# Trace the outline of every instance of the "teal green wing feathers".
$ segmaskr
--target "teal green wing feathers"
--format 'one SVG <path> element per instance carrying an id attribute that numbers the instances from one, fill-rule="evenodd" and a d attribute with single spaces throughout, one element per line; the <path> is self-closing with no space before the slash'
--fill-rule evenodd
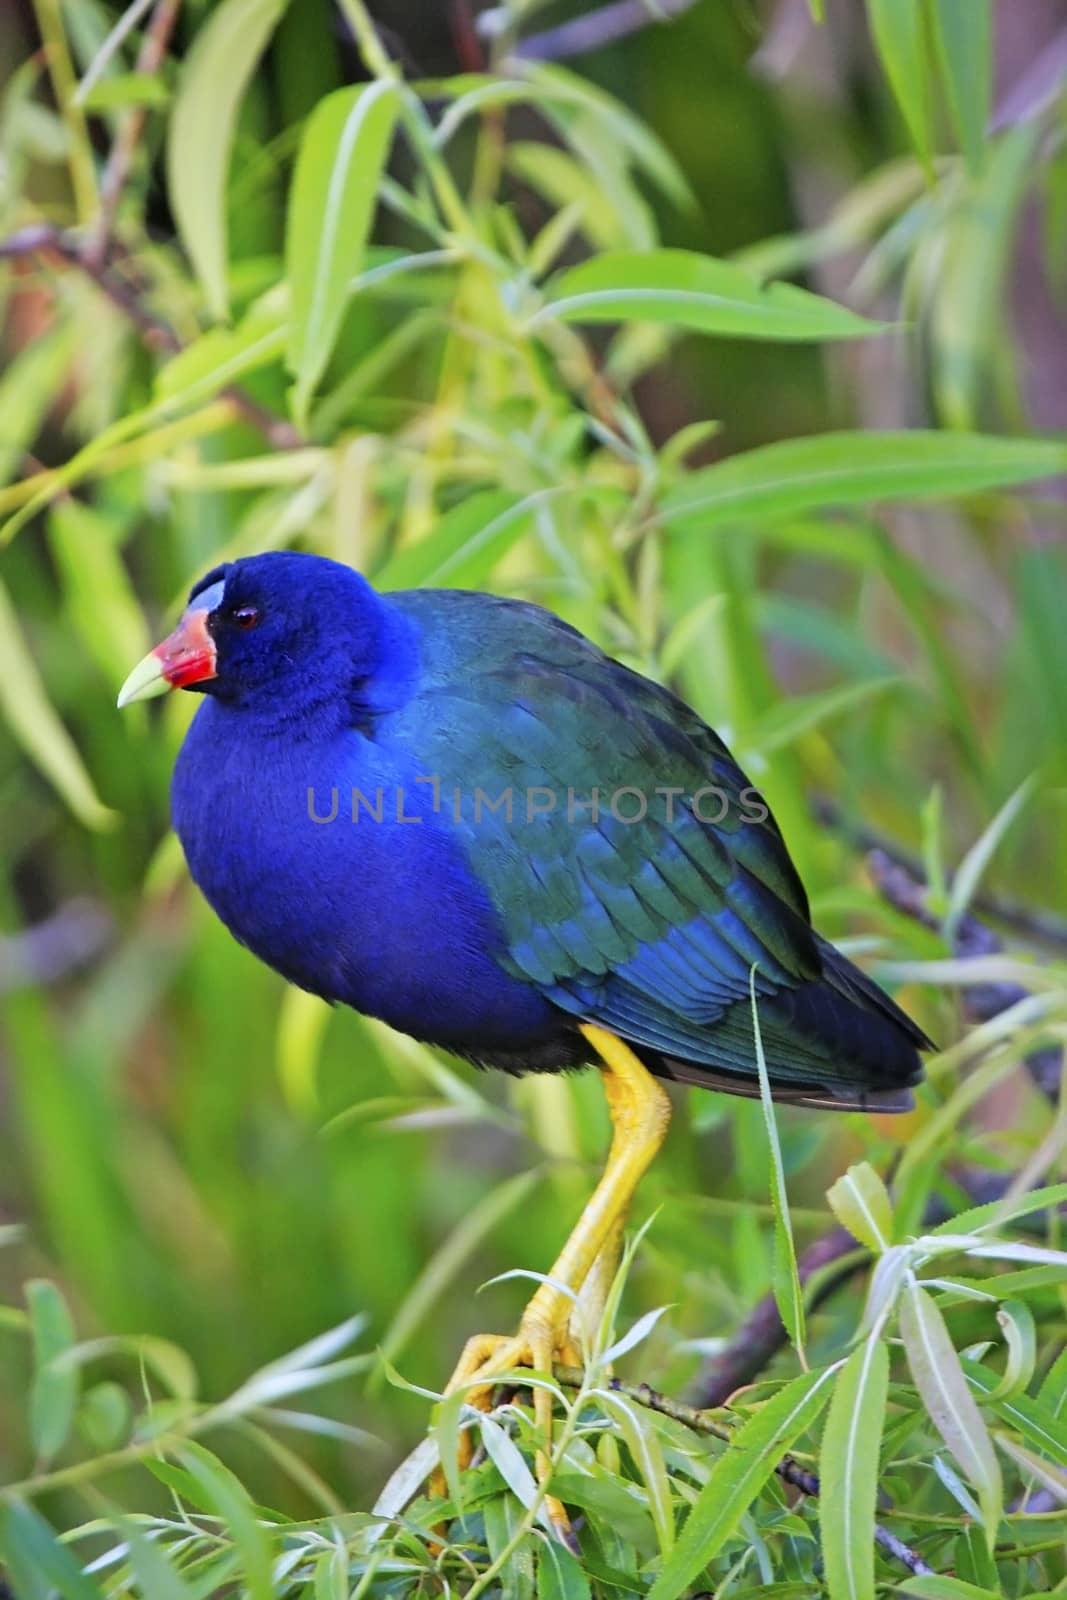
<path id="1" fill-rule="evenodd" d="M 673 694 L 614 661 L 546 611 L 505 600 L 471 609 L 459 592 L 450 599 L 456 627 L 423 668 L 421 724 L 436 729 L 426 753 L 469 859 L 501 920 L 503 965 L 577 1019 L 595 1022 L 655 1054 L 669 1074 L 751 1092 L 756 1071 L 749 988 L 753 968 L 767 1065 L 779 1091 L 795 1098 L 853 1102 L 868 1091 L 890 1091 L 917 1076 L 916 1044 L 924 1038 L 887 996 L 812 930 L 806 896 L 774 819 L 716 734 Z M 426 718 L 426 695 L 433 696 L 433 718 Z"/>

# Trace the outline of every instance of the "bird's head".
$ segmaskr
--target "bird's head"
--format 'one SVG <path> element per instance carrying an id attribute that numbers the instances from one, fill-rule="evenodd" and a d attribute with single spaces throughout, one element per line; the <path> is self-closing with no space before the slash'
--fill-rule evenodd
<path id="1" fill-rule="evenodd" d="M 192 690 L 249 710 L 295 718 L 330 700 L 343 705 L 374 670 L 382 653 L 382 603 L 364 579 L 350 567 L 318 556 L 293 552 L 272 552 L 236 561 L 212 570 L 193 587 L 177 627 L 132 670 L 118 697 L 119 706 L 160 694 L 173 687 Z"/>

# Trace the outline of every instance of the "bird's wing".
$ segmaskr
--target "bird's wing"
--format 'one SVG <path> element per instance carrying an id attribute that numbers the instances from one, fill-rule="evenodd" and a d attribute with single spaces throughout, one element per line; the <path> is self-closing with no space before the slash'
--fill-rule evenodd
<path id="1" fill-rule="evenodd" d="M 750 970 L 757 967 L 757 992 L 768 997 L 820 975 L 821 959 L 802 887 L 773 819 L 719 738 L 676 696 L 611 660 L 569 628 L 533 608 L 515 608 L 534 615 L 528 627 L 510 613 L 507 648 L 494 648 L 492 622 L 461 671 L 448 673 L 428 688 L 421 710 L 445 796 L 459 789 L 451 821 L 500 917 L 506 946 L 500 958 L 511 973 L 537 986 L 563 1008 L 656 1050 L 695 1056 L 708 1052 L 709 1026 L 749 994 Z"/>

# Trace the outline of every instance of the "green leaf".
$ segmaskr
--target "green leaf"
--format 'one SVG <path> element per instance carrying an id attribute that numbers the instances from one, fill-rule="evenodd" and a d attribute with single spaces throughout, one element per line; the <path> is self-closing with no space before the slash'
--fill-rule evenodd
<path id="1" fill-rule="evenodd" d="M 867 0 L 867 9 L 873 38 L 886 75 L 917 152 L 924 165 L 930 167 L 931 142 L 928 65 L 924 33 L 924 21 L 921 0 Z"/>
<path id="2" fill-rule="evenodd" d="M 1032 1476 L 1062 1505 L 1067 1506 L 1067 1474 L 1053 1466 L 1006 1434 L 998 1432 L 995 1436 L 1001 1448 L 1025 1474 Z"/>
<path id="3" fill-rule="evenodd" d="M 50 1526 L 31 1506 L 12 1500 L 0 1505 L 0 1544 L 18 1600 L 53 1600 L 56 1594 L 63 1600 L 103 1600 L 102 1592 L 82 1570 L 68 1549 L 59 1542 Z"/>
<path id="4" fill-rule="evenodd" d="M 239 107 L 247 85 L 288 0 L 221 0 L 198 30 L 183 67 L 170 121 L 167 150 L 168 189 L 171 207 L 181 239 L 202 284 L 210 311 L 219 320 L 226 316 L 228 307 L 227 262 L 226 184 Z"/>
<path id="5" fill-rule="evenodd" d="M 197 1593 L 186 1581 L 175 1565 L 169 1560 L 158 1542 L 147 1538 L 133 1518 L 121 1518 L 117 1524 L 129 1547 L 129 1564 L 142 1596 L 154 1600 L 195 1600 Z"/>
<path id="6" fill-rule="evenodd" d="M 891 688 L 900 686 L 904 680 L 897 676 L 882 676 L 841 684 L 827 690 L 785 697 L 745 731 L 744 743 L 747 748 L 765 755 L 786 747 L 796 739 L 814 730 L 830 719 L 854 709 Z"/>
<path id="7" fill-rule="evenodd" d="M 1067 1346 L 1065 1346 L 1050 1367 L 1043 1380 L 1038 1393 L 1038 1402 L 1047 1408 L 1056 1419 L 1067 1412 Z"/>
<path id="8" fill-rule="evenodd" d="M 1003 1377 L 989 1397 L 994 1400 L 1011 1399 L 1022 1394 L 1030 1384 L 1036 1363 L 1037 1352 L 1036 1329 L 1033 1313 L 1025 1302 L 1017 1300 L 1005 1300 L 997 1311 L 997 1320 L 1002 1330 L 1007 1348 L 1007 1357 Z"/>
<path id="9" fill-rule="evenodd" d="M 919 1597 L 923 1600 L 1002 1600 L 1001 1592 L 977 1586 L 956 1578 L 929 1574 L 910 1578 L 896 1586 L 896 1592 Z"/>
<path id="10" fill-rule="evenodd" d="M 774 1215 L 774 1250 L 772 1280 L 775 1298 L 783 1323 L 793 1344 L 802 1351 L 805 1335 L 805 1320 L 803 1290 L 799 1277 L 790 1217 L 788 1196 L 771 1088 L 760 1031 L 755 982 L 757 967 L 750 968 L 750 999 L 761 1104 L 770 1154 L 772 1203 Z"/>
<path id="11" fill-rule="evenodd" d="M 117 815 L 100 801 L 74 743 L 49 700 L 34 661 L 19 628 L 16 614 L 5 588 L 0 583 L 0 707 L 15 738 L 75 814 L 85 825 L 96 830 L 113 826 Z"/>
<path id="12" fill-rule="evenodd" d="M 1022 782 L 992 819 L 981 835 L 966 853 L 952 881 L 944 923 L 944 935 L 947 943 L 952 946 L 955 933 L 975 894 L 988 865 L 1001 841 L 1033 794 L 1036 778 L 1032 775 Z"/>
<path id="13" fill-rule="evenodd" d="M 33 338 L 15 355 L 5 359 L 0 385 L 0 483 L 5 484 L 21 470 L 23 453 L 35 438 L 43 421 L 62 389 L 75 352 L 77 329 L 72 320 L 60 324 L 42 336 Z"/>
<path id="14" fill-rule="evenodd" d="M 170 95 L 166 84 L 155 74 L 143 72 L 115 73 L 99 80 L 82 98 L 81 102 L 87 111 L 94 113 L 138 107 L 160 108 L 168 103 Z"/>
<path id="15" fill-rule="evenodd" d="M 537 1565 L 537 1600 L 591 1600 L 591 1592 L 588 1580 L 582 1568 L 569 1551 L 554 1538 L 545 1538 L 539 1553 Z"/>
<path id="16" fill-rule="evenodd" d="M 679 249 L 606 252 L 565 272 L 549 286 L 546 303 L 531 320 L 531 327 L 547 319 L 575 322 L 651 321 L 718 335 L 785 340 L 815 340 L 860 337 L 883 331 L 884 325 L 870 321 L 829 300 L 786 283 L 764 284 L 733 263 Z"/>
<path id="17" fill-rule="evenodd" d="M 86 647 L 117 692 L 129 671 L 129 663 L 140 659 L 151 645 L 142 609 L 137 601 L 117 547 L 113 525 L 91 507 L 69 496 L 55 502 L 48 518 L 49 545 L 63 581 L 65 606 Z"/>
<path id="18" fill-rule="evenodd" d="M 381 80 L 352 89 L 338 90 L 319 103 L 309 119 L 299 150 L 290 193 L 286 239 L 286 264 L 291 294 L 288 365 L 295 377 L 294 408 L 298 421 L 305 421 L 311 396 L 332 354 L 349 295 L 351 279 L 359 272 L 377 199 L 378 187 L 400 106 L 400 88 L 391 81 Z"/>
<path id="19" fill-rule="evenodd" d="M 670 1485 L 660 1442 L 650 1415 L 614 1392 L 597 1390 L 596 1394 L 599 1402 L 617 1423 L 635 1467 L 645 1488 L 661 1554 L 667 1557 L 675 1544 L 675 1526 Z"/>
<path id="20" fill-rule="evenodd" d="M 834 433 L 764 445 L 692 474 L 666 494 L 661 515 L 668 526 L 703 530 L 727 523 L 759 522 L 829 506 L 868 505 L 870 501 L 941 500 L 1067 473 L 1067 446 L 1056 440 L 1012 438 L 931 431 Z"/>
<path id="21" fill-rule="evenodd" d="M 565 137 L 571 138 L 577 154 L 582 155 L 581 141 L 577 136 L 582 126 L 591 122 L 608 142 L 613 144 L 680 209 L 695 208 L 694 197 L 685 173 L 668 148 L 643 119 L 622 102 L 579 74 L 553 64 L 522 63 L 522 72 L 536 87 L 541 107 L 560 104 L 565 112 L 571 106 L 578 116 L 560 116 L 557 123 Z"/>
<path id="22" fill-rule="evenodd" d="M 874 1252 L 885 1252 L 893 1238 L 893 1216 L 891 1199 L 883 1181 L 866 1161 L 849 1167 L 846 1172 L 827 1192 L 827 1199 L 839 1222 L 861 1242 Z"/>
<path id="23" fill-rule="evenodd" d="M 483 1447 L 510 1491 L 527 1511 L 531 1510 L 537 1499 L 538 1491 L 535 1479 L 525 1459 L 511 1436 L 491 1416 L 482 1416 L 479 1425 Z"/>
<path id="24" fill-rule="evenodd" d="M 999 1395 L 1000 1380 L 977 1362 L 963 1356 L 960 1361 L 967 1382 L 983 1404 L 988 1405 L 1003 1420 L 1020 1433 L 1027 1442 L 1061 1466 L 1067 1467 L 1067 1417 L 1060 1415 L 1052 1401 L 1060 1397 L 1046 1396 L 1043 1390 L 1036 1400 L 1025 1394 Z"/>
<path id="25" fill-rule="evenodd" d="M 81 1433 L 96 1451 L 103 1453 L 116 1448 L 128 1438 L 132 1417 L 132 1405 L 126 1390 L 115 1382 L 105 1381 L 95 1385 L 86 1392 L 78 1411 L 78 1426 Z"/>
<path id="26" fill-rule="evenodd" d="M 981 170 L 985 146 L 986 127 L 989 117 L 992 82 L 992 8 L 990 0 L 932 0 L 933 29 L 940 69 L 944 79 L 950 113 L 969 169 L 976 176 Z"/>
<path id="27" fill-rule="evenodd" d="M 513 1497 L 507 1494 L 498 1494 L 485 1503 L 482 1508 L 487 1546 L 492 1560 L 499 1559 L 510 1546 L 524 1513 Z M 534 1600 L 534 1555 L 541 1547 L 537 1534 L 531 1533 L 512 1550 L 500 1574 L 501 1594 L 509 1600 Z"/>
<path id="28" fill-rule="evenodd" d="M 997 392 L 996 406 L 1005 414 L 1018 414 L 1023 406 L 1018 397 L 1017 354 L 998 332 L 1017 242 L 1019 213 L 1032 188 L 1040 129 L 1037 122 L 1010 128 L 992 144 L 984 172 L 952 208 L 930 249 L 936 250 L 924 307 L 925 337 L 930 354 L 932 388 L 939 413 L 948 427 L 968 429 L 989 412 L 991 388 Z"/>
<path id="29" fill-rule="evenodd" d="M 75 1366 L 58 1362 L 73 1348 L 75 1332 L 71 1316 L 65 1300 L 56 1285 L 46 1280 L 33 1280 L 27 1285 L 26 1293 L 34 1353 L 34 1372 L 30 1395 L 30 1431 L 35 1450 L 42 1461 L 47 1463 L 59 1452 L 69 1435 L 79 1391 L 80 1375 Z"/>
<path id="30" fill-rule="evenodd" d="M 285 350 L 287 294 L 277 287 L 254 301 L 235 328 L 217 327 L 208 330 L 165 363 L 156 374 L 154 391 L 157 401 L 167 400 L 191 406 L 211 398 L 223 387 L 280 357 Z"/>
<path id="31" fill-rule="evenodd" d="M 674 1549 L 649 1591 L 648 1600 L 674 1600 L 692 1583 L 736 1531 L 747 1510 L 792 1444 L 814 1423 L 830 1396 L 832 1369 L 804 1373 L 791 1381 L 739 1428 L 712 1469 L 688 1517 Z"/>
<path id="32" fill-rule="evenodd" d="M 875 1589 L 874 1564 L 874 1533 L 880 1453 L 889 1377 L 888 1350 L 880 1338 L 870 1338 L 854 1351 L 837 1377 L 822 1438 L 820 1457 L 820 1516 L 821 1542 L 830 1600 L 873 1600 Z"/>
<path id="33" fill-rule="evenodd" d="M 175 1453 L 212 1513 L 221 1518 L 240 1556 L 243 1575 L 246 1581 L 250 1600 L 273 1600 L 275 1592 L 272 1577 L 272 1541 L 267 1528 L 258 1518 L 247 1492 L 237 1477 L 204 1447 L 188 1440 Z"/>
<path id="34" fill-rule="evenodd" d="M 1000 1470 L 991 1440 L 936 1301 L 914 1281 L 908 1287 L 901 1301 L 900 1328 L 912 1376 L 928 1413 L 953 1456 L 979 1495 L 987 1544 L 991 1547 L 996 1537 L 1004 1500 Z"/>
<path id="35" fill-rule="evenodd" d="M 393 552 L 373 580 L 382 591 L 424 586 L 480 587 L 487 579 L 496 563 L 527 530 L 533 509 L 557 491 L 543 490 L 525 497 L 496 489 L 476 492 L 436 520 L 432 531 L 424 539 Z"/>
<path id="36" fill-rule="evenodd" d="M 1045 1209 L 1051 1210 L 1067 1203 L 1067 1181 L 1033 1190 L 1010 1199 L 995 1200 L 967 1210 L 929 1230 L 933 1235 L 975 1233 L 991 1227 L 1001 1227 L 1020 1218 Z"/>

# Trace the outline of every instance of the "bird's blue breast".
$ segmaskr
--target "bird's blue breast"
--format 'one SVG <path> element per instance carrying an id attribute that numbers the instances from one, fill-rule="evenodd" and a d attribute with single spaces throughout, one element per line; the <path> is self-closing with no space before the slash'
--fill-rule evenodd
<path id="1" fill-rule="evenodd" d="M 319 740 L 255 736 L 240 713 L 211 699 L 198 712 L 176 765 L 172 793 L 173 817 L 193 878 L 233 935 L 296 985 L 382 1019 L 399 1030 L 474 1055 L 515 1050 L 560 1032 L 560 1015 L 532 986 L 508 975 L 496 958 L 504 947 L 497 914 L 435 803 L 433 783 L 423 782 L 416 749 L 350 730 Z"/>

